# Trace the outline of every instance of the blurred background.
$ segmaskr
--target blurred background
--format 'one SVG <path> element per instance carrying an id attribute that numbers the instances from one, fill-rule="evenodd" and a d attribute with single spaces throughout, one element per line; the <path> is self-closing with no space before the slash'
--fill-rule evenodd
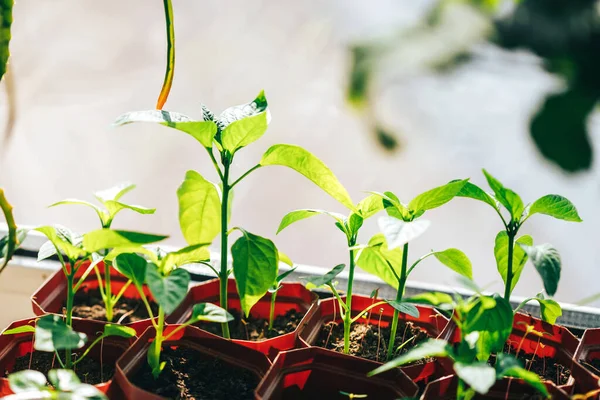
<path id="1" fill-rule="evenodd" d="M 423 191 L 457 178 L 471 177 L 474 183 L 487 187 L 480 168 L 485 168 L 529 203 L 547 193 L 561 194 L 575 203 L 584 222 L 578 225 L 541 216 L 532 217 L 521 231 L 532 235 L 537 243 L 552 242 L 562 254 L 563 272 L 556 299 L 573 303 L 600 290 L 595 278 L 600 258 L 598 242 L 600 181 L 593 150 L 600 133 L 600 119 L 595 111 L 600 90 L 600 17 L 596 0 L 493 1 L 381 0 L 367 2 L 343 0 L 190 2 L 175 0 L 176 64 L 174 85 L 165 109 L 200 118 L 202 102 L 216 113 L 229 106 L 250 101 L 264 88 L 274 117 L 264 139 L 237 154 L 233 175 L 239 175 L 258 162 L 265 149 L 278 142 L 303 145 L 327 163 L 357 202 L 367 190 L 395 192 L 406 202 Z M 120 213 L 113 227 L 169 234 L 168 244 L 185 245 L 178 226 L 176 190 L 188 169 L 195 169 L 214 180 L 212 165 L 196 141 L 183 133 L 154 125 L 130 125 L 116 129 L 110 125 L 123 111 L 153 109 L 165 72 L 165 33 L 162 1 L 141 0 L 99 2 L 90 0 L 45 2 L 22 0 L 14 5 L 8 95 L 0 97 L 2 119 L 15 112 L 15 122 L 8 139 L 0 140 L 0 182 L 14 206 L 18 225 L 63 224 L 81 232 L 99 227 L 95 213 L 82 206 L 47 208 L 50 203 L 66 198 L 93 200 L 92 192 L 129 180 L 139 186 L 126 200 L 159 210 L 153 216 Z M 275 237 L 280 218 L 296 208 L 318 208 L 344 212 L 341 206 L 304 178 L 285 168 L 262 168 L 235 188 L 232 224 L 270 238 L 297 263 L 328 267 L 347 261 L 346 240 L 327 217 L 316 217 L 296 224 Z M 433 248 L 459 247 L 472 259 L 476 281 L 495 290 L 502 287 L 493 256 L 494 239 L 502 223 L 486 204 L 458 198 L 444 207 L 428 212 L 432 227 L 411 246 L 411 261 Z M 410 276 L 415 281 L 455 285 L 453 273 L 429 259 Z M 543 289 L 540 278 L 529 263 L 513 294 L 530 296 Z M 377 230 L 375 218 L 367 222 L 360 241 L 365 243 Z"/>

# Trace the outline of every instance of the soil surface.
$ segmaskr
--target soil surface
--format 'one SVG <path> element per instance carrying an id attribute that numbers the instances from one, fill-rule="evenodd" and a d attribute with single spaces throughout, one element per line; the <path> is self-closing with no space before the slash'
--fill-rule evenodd
<path id="1" fill-rule="evenodd" d="M 115 370 L 114 363 L 105 363 L 101 364 L 89 356 L 87 356 L 73 368 L 81 382 L 94 385 L 105 382 L 112 379 Z M 42 372 L 45 376 L 52 369 L 61 368 L 59 362 L 55 358 L 55 354 L 47 352 L 34 351 L 32 356 L 29 354 L 16 358 L 14 367 L 12 372 L 30 369 Z M 62 350 L 60 354 L 64 363 L 64 353 Z M 77 354 L 74 354 L 73 361 L 77 359 Z M 4 376 L 8 376 L 8 371 L 4 371 Z"/>
<path id="2" fill-rule="evenodd" d="M 305 313 L 294 309 L 290 309 L 283 315 L 276 316 L 273 323 L 273 329 L 269 331 L 268 326 L 269 323 L 268 319 L 256 318 L 251 313 L 247 319 L 243 319 L 240 311 L 234 310 L 229 311 L 235 319 L 229 323 L 231 339 L 258 341 L 276 337 L 288 333 L 293 332 L 298 326 Z M 222 333 L 220 324 L 210 323 L 199 323 L 199 327 L 211 333 L 218 335 Z"/>
<path id="3" fill-rule="evenodd" d="M 76 293 L 74 299 L 73 316 L 82 318 L 102 321 L 106 321 L 106 310 L 99 289 L 90 289 L 88 290 L 81 290 Z M 114 317 L 112 321 L 124 324 L 134 322 L 144 319 L 149 318 L 146 308 L 141 300 L 133 298 L 127 298 L 122 296 L 113 308 Z M 158 314 L 158 306 L 153 302 L 149 302 L 153 313 Z"/>
<path id="4" fill-rule="evenodd" d="M 258 377 L 248 370 L 228 364 L 216 358 L 209 358 L 201 353 L 192 349 L 179 347 L 175 349 L 167 348 L 163 350 L 161 360 L 166 362 L 165 369 L 155 380 L 147 363 L 143 363 L 143 367 L 132 379 L 132 383 L 141 388 L 167 398 L 179 400 L 187 399 L 202 400 L 239 400 L 254 399 L 253 393 L 259 382 Z"/>
<path id="5" fill-rule="evenodd" d="M 371 360 L 383 362 L 386 358 L 387 354 L 387 347 L 390 337 L 390 327 L 380 328 L 376 325 L 354 323 L 351 328 L 350 335 L 350 345 L 349 354 Z M 398 324 L 394 346 L 397 348 L 406 342 L 401 349 L 396 351 L 395 356 L 405 353 L 419 343 L 429 338 L 426 332 L 410 322 L 399 321 Z M 337 323 L 332 321 L 326 324 L 322 327 L 315 345 L 343 353 L 344 341 L 343 323 Z"/>

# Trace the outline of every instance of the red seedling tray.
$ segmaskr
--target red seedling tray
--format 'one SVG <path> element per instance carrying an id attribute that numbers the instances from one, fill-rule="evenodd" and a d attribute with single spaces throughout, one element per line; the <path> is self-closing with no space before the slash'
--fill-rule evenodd
<path id="1" fill-rule="evenodd" d="M 581 364 L 585 363 L 590 364 L 595 360 L 600 359 L 600 328 L 586 329 L 575 353 L 574 359 Z M 573 373 L 576 382 L 574 390 L 574 394 L 583 394 L 591 391 L 600 389 L 600 371 L 596 371 L 583 365 L 579 368 L 574 368 Z M 599 394 L 593 398 L 600 398 Z M 580 376 L 575 376 L 577 372 Z"/>

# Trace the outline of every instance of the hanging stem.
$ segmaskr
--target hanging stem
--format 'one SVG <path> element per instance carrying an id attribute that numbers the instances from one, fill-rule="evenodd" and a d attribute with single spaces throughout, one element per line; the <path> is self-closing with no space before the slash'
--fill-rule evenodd
<path id="1" fill-rule="evenodd" d="M 403 253 L 401 273 L 397 292 L 396 297 L 396 301 L 399 302 L 401 301 L 403 296 L 407 275 L 408 247 L 408 243 L 404 244 Z M 397 330 L 399 315 L 399 311 L 396 309 L 394 309 L 393 317 L 391 325 L 391 330 L 387 354 L 387 361 L 391 360 L 394 352 L 394 344 Z"/>
<path id="2" fill-rule="evenodd" d="M 173 19 L 173 10 L 171 0 L 163 0 L 165 15 L 167 38 L 167 62 L 165 76 L 162 88 L 158 98 L 156 108 L 160 111 L 166 102 L 173 82 L 175 62 L 175 37 Z"/>
<path id="3" fill-rule="evenodd" d="M 356 244 L 356 238 L 351 238 L 348 244 L 350 249 L 349 252 L 350 261 L 349 259 L 349 272 L 347 289 L 346 294 L 346 301 L 345 312 L 343 321 L 344 325 L 344 354 L 349 354 L 350 336 L 350 331 L 352 320 L 352 290 L 355 266 L 354 255 L 354 249 L 353 249 Z"/>
<path id="4" fill-rule="evenodd" d="M 229 179 L 230 161 L 224 157 L 223 162 L 224 171 L 222 184 L 223 188 L 221 208 L 221 268 L 219 276 L 220 280 L 220 305 L 224 310 L 228 310 L 228 295 L 227 291 L 228 285 L 228 264 L 227 260 L 228 254 L 228 206 L 230 186 L 229 185 Z M 222 333 L 224 338 L 229 339 L 230 335 L 228 322 L 222 323 Z"/>

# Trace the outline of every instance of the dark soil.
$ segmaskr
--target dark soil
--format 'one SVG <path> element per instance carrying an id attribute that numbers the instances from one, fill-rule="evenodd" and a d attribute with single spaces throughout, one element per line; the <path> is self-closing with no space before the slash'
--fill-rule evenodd
<path id="1" fill-rule="evenodd" d="M 585 366 L 589 371 L 597 375 L 600 375 L 600 359 L 594 359 L 590 361 L 580 360 L 581 364 Z"/>
<path id="2" fill-rule="evenodd" d="M 164 397 L 179 400 L 190 399 L 199 400 L 203 399 L 212 400 L 239 400 L 254 399 L 253 393 L 259 382 L 258 377 L 248 370 L 228 364 L 216 358 L 209 358 L 201 353 L 192 349 L 179 347 L 175 349 L 167 348 L 162 352 L 161 361 L 166 361 L 166 365 L 158 379 L 154 379 L 147 363 L 143 363 L 143 367 L 132 379 L 132 383 L 143 389 Z"/>
<path id="3" fill-rule="evenodd" d="M 268 330 L 269 319 L 257 318 L 251 314 L 247 319 L 243 319 L 240 311 L 234 310 L 229 311 L 235 319 L 229 323 L 231 339 L 236 339 L 256 341 L 273 338 L 288 333 L 293 332 L 298 326 L 305 313 L 299 312 L 294 309 L 290 309 L 283 315 L 276 316 L 273 323 L 273 330 Z M 220 324 L 210 323 L 199 323 L 199 327 L 211 333 L 218 335 L 222 333 Z"/>
<path id="4" fill-rule="evenodd" d="M 82 382 L 93 385 L 105 382 L 112 379 L 115 370 L 114 363 L 105 363 L 101 364 L 89 356 L 86 356 L 83 360 L 74 367 L 74 370 Z M 32 358 L 30 353 L 26 355 L 16 358 L 12 373 L 13 372 L 30 369 L 41 372 L 46 375 L 52 369 L 62 368 L 55 358 L 55 354 L 47 352 L 34 351 Z M 73 354 L 73 362 L 77 359 L 77 354 Z M 64 363 L 64 352 L 60 352 L 62 359 Z M 4 376 L 8 375 L 10 371 L 5 371 Z"/>
<path id="5" fill-rule="evenodd" d="M 350 335 L 350 345 L 349 354 L 363 358 L 376 361 L 384 361 L 387 356 L 387 346 L 391 335 L 389 327 L 381 328 L 375 325 L 353 323 L 351 328 Z M 395 356 L 405 353 L 419 343 L 429 338 L 426 332 L 410 322 L 399 321 L 394 346 L 397 348 L 410 339 L 400 350 L 395 353 Z M 337 323 L 332 321 L 326 324 L 322 327 L 315 345 L 343 353 L 344 341 L 343 323 Z"/>
<path id="6" fill-rule="evenodd" d="M 88 319 L 103 321 L 107 321 L 106 316 L 106 310 L 99 289 L 90 289 L 88 290 L 81 290 L 76 293 L 74 299 L 73 316 Z M 128 298 L 122 296 L 113 308 L 114 317 L 112 321 L 124 324 L 138 321 L 149 317 L 145 306 L 140 299 Z M 153 302 L 149 302 L 153 313 L 158 314 L 158 306 Z"/>

